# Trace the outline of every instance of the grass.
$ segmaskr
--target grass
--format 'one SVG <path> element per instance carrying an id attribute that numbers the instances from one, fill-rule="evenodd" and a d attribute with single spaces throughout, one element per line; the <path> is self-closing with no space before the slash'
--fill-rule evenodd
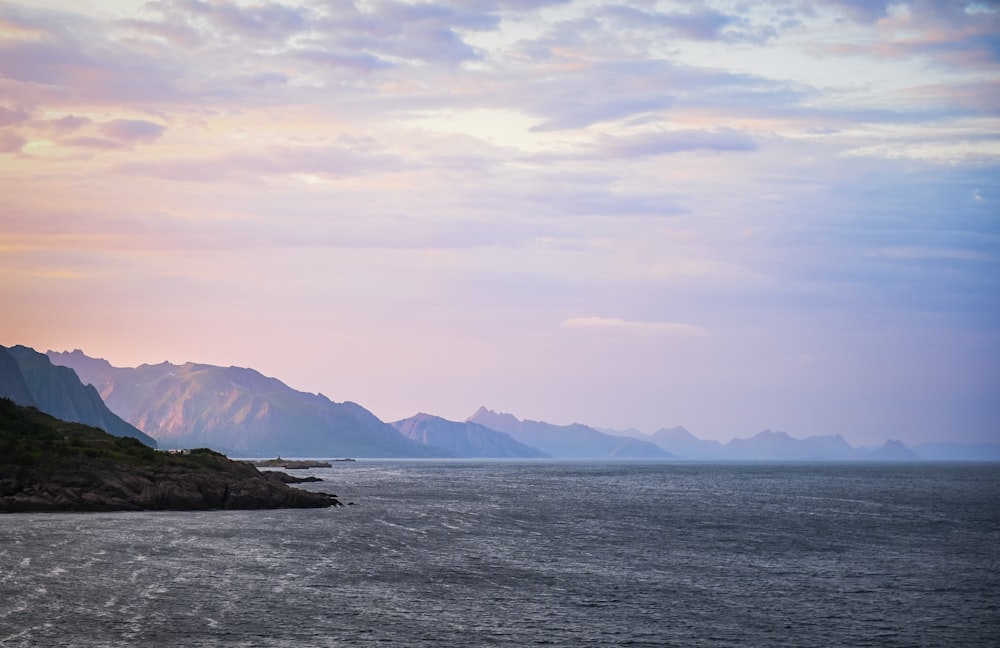
<path id="1" fill-rule="evenodd" d="M 113 436 L 100 429 L 82 424 L 63 421 L 50 416 L 34 408 L 21 406 L 6 398 L 0 398 L 0 465 L 44 468 L 53 468 L 67 460 L 84 457 L 113 463 L 149 467 L 207 468 L 220 471 L 231 471 L 234 463 L 221 454 L 206 448 L 195 449 L 186 454 L 166 454 L 149 447 L 134 438 Z"/>

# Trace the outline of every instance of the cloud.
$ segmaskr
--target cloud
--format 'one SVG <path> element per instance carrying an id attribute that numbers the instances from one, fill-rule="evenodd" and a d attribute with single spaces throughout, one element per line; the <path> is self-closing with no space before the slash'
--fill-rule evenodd
<path id="1" fill-rule="evenodd" d="M 37 12 L 0 7 L 0 19 L 6 18 L 24 29 L 30 29 L 37 35 L 29 40 L 12 39 L 0 40 L 0 76 L 23 85 L 20 90 L 30 97 L 40 95 L 43 89 L 58 89 L 44 96 L 64 102 L 83 100 L 99 102 L 130 102 L 153 103 L 176 100 L 178 94 L 175 84 L 181 72 L 162 57 L 154 56 L 137 48 L 117 43 L 89 22 L 74 15 Z"/>
<path id="2" fill-rule="evenodd" d="M 491 83 L 482 85 L 484 101 L 502 95 L 506 104 L 541 120 L 531 130 L 537 133 L 574 130 L 616 122 L 627 125 L 650 121 L 669 120 L 673 114 L 722 126 L 729 117 L 776 119 L 813 119 L 826 114 L 844 120 L 858 117 L 858 111 L 855 107 L 835 109 L 815 106 L 824 93 L 805 84 L 753 74 L 693 66 L 657 58 L 607 60 L 579 60 L 547 64 L 527 74 L 521 72 L 495 76 Z M 868 111 L 871 117 L 886 120 L 899 120 L 899 111 Z"/>
<path id="3" fill-rule="evenodd" d="M 163 125 L 143 120 L 117 119 L 103 125 L 100 130 L 107 136 L 122 142 L 150 142 L 160 137 L 167 129 Z"/>
<path id="4" fill-rule="evenodd" d="M 839 0 L 834 4 L 846 10 L 849 16 L 862 23 L 876 23 L 877 37 L 865 40 L 832 42 L 817 51 L 840 55 L 869 56 L 899 59 L 922 58 L 947 68 L 991 70 L 1000 59 L 1000 43 L 996 36 L 1000 29 L 1000 10 L 993 8 L 974 9 L 975 3 L 920 0 L 894 6 L 884 2 Z"/>
<path id="5" fill-rule="evenodd" d="M 346 33 L 341 26 L 344 22 L 342 16 L 333 15 L 326 22 L 326 33 L 353 43 L 356 48 L 403 59 L 451 65 L 480 58 L 477 50 L 465 42 L 461 32 L 494 30 L 499 24 L 499 16 L 477 8 L 467 9 L 459 5 L 431 4 L 414 4 L 385 0 L 370 6 L 370 11 L 358 11 L 353 21 L 347 20 L 345 24 L 353 29 Z"/>
<path id="6" fill-rule="evenodd" d="M 20 134 L 5 130 L 0 132 L 0 153 L 19 153 L 28 140 Z"/>
<path id="7" fill-rule="evenodd" d="M 693 151 L 742 152 L 755 151 L 758 147 L 757 142 L 750 136 L 731 129 L 712 131 L 690 130 L 662 131 L 619 137 L 604 137 L 599 139 L 592 153 L 607 158 L 634 158 Z"/>
<path id="8" fill-rule="evenodd" d="M 502 92 L 508 101 L 534 115 L 541 117 L 543 121 L 531 129 L 536 132 L 577 129 L 604 122 L 620 120 L 646 114 L 665 111 L 675 104 L 678 93 L 691 88 L 692 83 L 708 83 L 713 74 L 704 76 L 663 61 L 581 61 L 565 69 L 555 65 L 547 74 L 524 78 L 511 78 L 510 83 L 518 88 L 513 92 Z"/>
<path id="9" fill-rule="evenodd" d="M 225 33 L 236 33 L 245 37 L 275 39 L 283 39 L 304 29 L 308 20 L 308 11 L 300 8 L 295 8 L 285 5 L 267 2 L 248 6 L 241 6 L 231 2 L 218 2 L 210 3 L 194 0 L 186 0 L 183 4 L 200 13 L 209 15 L 214 23 Z"/>
<path id="10" fill-rule="evenodd" d="M 242 5 L 226 0 L 215 0 L 211 2 L 200 0 L 160 0 L 148 3 L 145 8 L 162 16 L 161 21 L 145 20 L 128 22 L 132 26 L 141 30 L 147 30 L 178 42 L 190 45 L 211 38 L 257 40 L 271 42 L 281 42 L 296 34 L 307 30 L 312 16 L 309 9 L 276 3 L 265 2 L 248 5 Z M 209 34 L 201 33 L 208 30 Z"/>
<path id="11" fill-rule="evenodd" d="M 68 146 L 101 150 L 111 150 L 121 148 L 123 144 L 117 140 L 102 137 L 86 136 L 79 136 L 62 140 L 61 143 Z"/>
<path id="12" fill-rule="evenodd" d="M 871 255 L 889 259 L 921 261 L 928 260 L 991 261 L 997 260 L 985 252 L 965 249 L 922 247 L 892 247 L 878 250 Z"/>
<path id="13" fill-rule="evenodd" d="M 400 158 L 379 150 L 370 150 L 365 143 L 344 143 L 313 146 L 275 146 L 255 151 L 233 151 L 224 155 L 207 158 L 173 159 L 149 161 L 139 160 L 125 162 L 115 168 L 123 173 L 173 180 L 211 183 L 219 181 L 242 182 L 254 182 L 266 176 L 313 175 L 335 178 L 406 169 L 407 164 Z"/>
<path id="14" fill-rule="evenodd" d="M 716 40 L 732 42 L 741 41 L 762 42 L 776 35 L 777 31 L 773 27 L 753 25 L 749 20 L 741 16 L 722 13 L 703 5 L 690 7 L 686 13 L 676 12 L 665 13 L 654 11 L 644 11 L 633 6 L 621 5 L 614 5 L 600 10 L 599 15 L 613 20 L 620 25 L 633 29 L 664 31 L 674 37 L 699 41 L 711 41 Z"/>
<path id="15" fill-rule="evenodd" d="M 130 19 L 121 21 L 120 25 L 133 30 L 141 34 L 147 35 L 162 39 L 173 45 L 186 48 L 197 48 L 204 44 L 207 37 L 195 27 L 182 20 L 170 18 L 160 20 Z"/>
<path id="16" fill-rule="evenodd" d="M 344 68 L 365 73 L 380 69 L 391 67 L 391 63 L 384 59 L 366 52 L 343 51 L 339 52 L 322 49 L 301 49 L 294 52 L 296 57 L 310 63 L 325 67 Z"/>
<path id="17" fill-rule="evenodd" d="M 117 119 L 100 125 L 97 130 L 100 135 L 80 135 L 60 140 L 60 144 L 69 146 L 102 150 L 109 150 L 125 148 L 138 144 L 147 144 L 159 138 L 166 129 L 163 125 L 143 120 Z M 56 122 L 49 122 L 58 124 L 59 130 L 74 131 L 90 123 L 90 119 L 66 117 Z"/>
<path id="18" fill-rule="evenodd" d="M 621 331 L 651 333 L 681 336 L 709 336 L 710 332 L 702 327 L 685 323 L 665 322 L 631 321 L 614 318 L 592 317 L 578 317 L 565 320 L 559 327 L 565 329 L 577 329 L 603 331 Z"/>
<path id="19" fill-rule="evenodd" d="M 74 131 L 87 125 L 93 122 L 88 118 L 71 115 L 67 115 L 61 118 L 48 121 L 44 125 L 50 129 L 58 133 L 66 133 Z"/>
<path id="20" fill-rule="evenodd" d="M 29 114 L 26 110 L 20 109 L 9 109 L 0 105 L 0 127 L 8 126 L 24 122 L 29 119 Z"/>
<path id="21" fill-rule="evenodd" d="M 829 4 L 840 9 L 855 21 L 872 23 L 880 19 L 886 15 L 890 5 L 889 0 L 826 0 Z"/>

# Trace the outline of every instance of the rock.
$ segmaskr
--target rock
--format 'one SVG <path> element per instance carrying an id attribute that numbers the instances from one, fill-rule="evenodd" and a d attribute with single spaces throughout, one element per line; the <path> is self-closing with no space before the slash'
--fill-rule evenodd
<path id="1" fill-rule="evenodd" d="M 0 487 L 0 512 L 47 511 L 182 510 L 304 508 L 339 506 L 340 502 L 332 495 L 305 491 L 288 486 L 279 479 L 272 478 L 263 473 L 243 474 L 194 470 L 183 468 L 152 468 L 119 465 L 83 458 L 66 462 L 47 476 L 33 470 L 21 471 L 17 479 L 6 475 Z"/>
<path id="2" fill-rule="evenodd" d="M 336 496 L 293 488 L 285 482 L 305 481 L 277 472 L 262 472 L 251 466 L 207 449 L 193 450 L 186 454 L 170 454 L 154 450 L 133 439 L 111 436 L 98 429 L 58 420 L 31 408 L 20 407 L 8 399 L 0 399 L 0 512 L 245 509 L 304 508 L 341 506 Z"/>

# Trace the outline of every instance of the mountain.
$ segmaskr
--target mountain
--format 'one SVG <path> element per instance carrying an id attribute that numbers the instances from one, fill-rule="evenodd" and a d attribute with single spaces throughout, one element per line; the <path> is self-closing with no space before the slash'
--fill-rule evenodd
<path id="1" fill-rule="evenodd" d="M 327 507 L 341 505 L 335 496 L 291 488 L 285 482 L 302 481 L 277 472 L 262 473 L 252 466 L 231 460 L 207 449 L 193 450 L 186 454 L 172 454 L 156 451 L 133 438 L 112 436 L 97 428 L 54 418 L 32 407 L 23 407 L 6 398 L 0 398 L 0 512 L 238 509 Z"/>
<path id="2" fill-rule="evenodd" d="M 752 437 L 733 439 L 722 446 L 721 458 L 729 460 L 782 460 L 786 461 L 839 460 L 849 460 L 857 457 L 858 452 L 839 435 L 829 436 L 815 436 L 802 439 L 793 438 L 786 433 L 778 431 L 765 430 Z"/>
<path id="3" fill-rule="evenodd" d="M 859 458 L 863 452 L 852 447 L 839 435 L 808 437 L 804 439 L 794 438 L 783 432 L 765 430 L 749 438 L 736 438 L 724 444 L 714 440 L 699 439 L 681 425 L 671 428 L 663 428 L 650 435 L 633 430 L 623 433 L 653 443 L 681 459 L 739 461 L 748 460 L 795 461 L 817 461 L 846 460 Z"/>
<path id="4" fill-rule="evenodd" d="M 36 407 L 43 412 L 60 419 L 99 428 L 114 436 L 135 438 L 152 447 L 157 447 L 156 441 L 119 417 L 107 407 L 94 387 L 83 384 L 75 372 L 67 367 L 54 365 L 47 356 L 28 347 L 18 345 L 10 348 L 0 346 L 0 396 L 6 397 L 20 405 Z"/>
<path id="5" fill-rule="evenodd" d="M 765 430 L 749 438 L 735 438 L 724 444 L 717 441 L 699 439 L 682 426 L 663 428 L 650 435 L 631 429 L 617 433 L 644 441 L 649 441 L 680 459 L 711 461 L 842 461 L 857 460 L 880 461 L 918 461 L 922 459 L 953 460 L 969 460 L 978 452 L 981 461 L 1000 460 L 1000 445 L 964 446 L 960 444 L 931 444 L 920 448 L 930 448 L 925 452 L 915 453 L 900 442 L 892 440 L 877 450 L 852 447 L 841 435 L 812 436 L 800 439 L 779 431 Z M 488 421 L 499 429 L 516 430 L 521 424 L 514 416 L 482 410 L 475 415 L 476 420 Z"/>
<path id="6" fill-rule="evenodd" d="M 650 442 L 623 436 L 610 435 L 581 424 L 562 426 L 536 421 L 526 420 L 522 421 L 510 414 L 500 413 L 482 407 L 467 420 L 507 434 L 520 443 L 536 448 L 556 458 L 623 458 L 662 459 L 673 458 L 670 453 Z"/>
<path id="7" fill-rule="evenodd" d="M 699 439 L 682 426 L 671 428 L 663 428 L 655 432 L 647 438 L 660 447 L 680 458 L 705 460 L 712 459 L 720 459 L 723 455 L 723 446 L 719 441 Z"/>
<path id="8" fill-rule="evenodd" d="M 467 421 L 475 422 L 491 429 L 511 435 L 517 433 L 521 426 L 521 421 L 511 414 L 495 412 L 484 407 L 480 407 Z"/>
<path id="9" fill-rule="evenodd" d="M 948 442 L 928 443 L 916 446 L 914 450 L 920 457 L 926 460 L 937 461 L 1000 461 L 1000 444 L 982 443 L 973 443 L 969 444 Z"/>
<path id="10" fill-rule="evenodd" d="M 897 440 L 887 440 L 884 445 L 866 455 L 864 458 L 869 461 L 920 461 L 921 457 L 908 448 L 901 442 Z"/>
<path id="11" fill-rule="evenodd" d="M 403 435 L 417 442 L 446 450 L 456 457 L 485 458 L 539 458 L 549 456 L 544 453 L 517 441 L 507 434 L 470 421 L 462 422 L 449 421 L 443 418 L 423 413 L 392 423 Z"/>
<path id="12" fill-rule="evenodd" d="M 86 381 L 94 385 L 109 407 L 125 419 L 155 437 L 162 448 L 208 447 L 232 456 L 255 457 L 289 456 L 294 457 L 415 457 L 448 456 L 447 452 L 412 441 L 359 405 L 350 402 L 336 403 L 322 395 L 296 391 L 277 379 L 265 376 L 253 369 L 190 363 L 179 365 L 166 363 L 128 368 L 115 367 L 103 359 L 90 358 L 78 350 L 71 352 L 48 352 L 53 362 L 73 368 Z"/>
<path id="13" fill-rule="evenodd" d="M 20 367 L 16 359 L 6 347 L 0 346 L 0 396 L 8 398 L 19 405 L 28 406 L 36 406 L 35 401 L 27 385 Z"/>

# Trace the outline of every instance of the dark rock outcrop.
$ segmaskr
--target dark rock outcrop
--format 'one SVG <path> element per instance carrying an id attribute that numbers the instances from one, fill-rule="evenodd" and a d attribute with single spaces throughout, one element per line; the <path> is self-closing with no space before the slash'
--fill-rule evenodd
<path id="1" fill-rule="evenodd" d="M 334 495 L 291 488 L 285 482 L 297 479 L 277 472 L 262 472 L 251 466 L 206 449 L 174 454 L 154 450 L 131 438 L 113 437 L 98 429 L 53 418 L 35 409 L 18 406 L 9 399 L 0 399 L 0 512 L 244 509 L 313 508 L 341 505 Z"/>
<path id="2" fill-rule="evenodd" d="M 232 509 L 316 508 L 340 505 L 334 496 L 295 489 L 265 473 L 241 474 L 235 472 L 219 473 L 182 467 L 141 467 L 116 464 L 82 457 L 63 463 L 50 473 L 32 469 L 0 470 L 0 512 L 59 511 L 195 510 Z"/>

